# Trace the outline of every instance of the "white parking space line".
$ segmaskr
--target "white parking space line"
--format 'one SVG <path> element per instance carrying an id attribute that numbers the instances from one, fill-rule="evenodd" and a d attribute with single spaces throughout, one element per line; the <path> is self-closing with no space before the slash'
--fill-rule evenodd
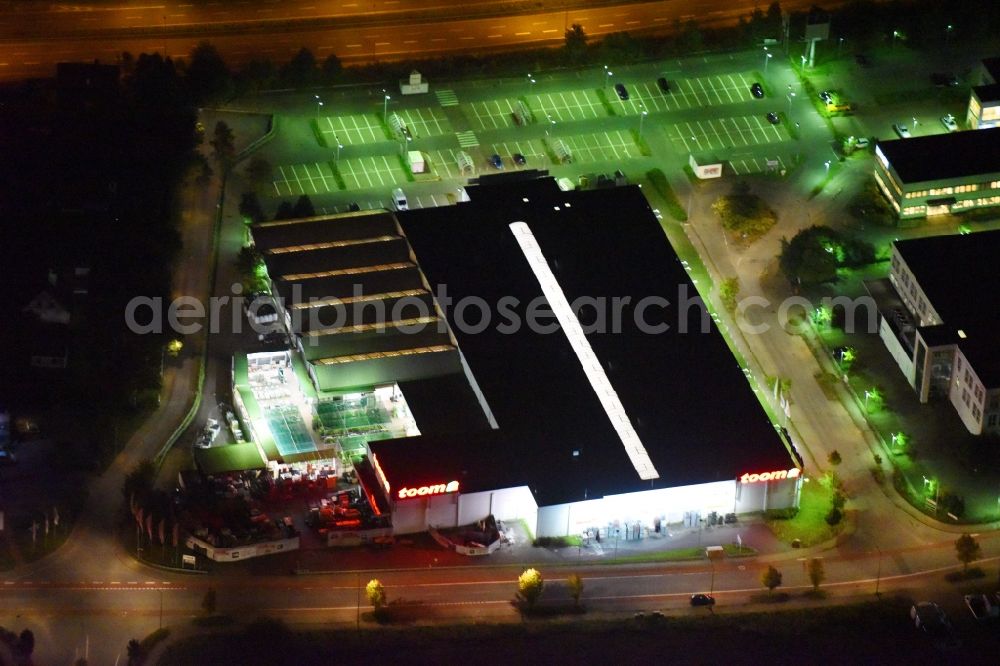
<path id="1" fill-rule="evenodd" d="M 549 116 L 558 122 L 574 120 L 591 119 L 607 116 L 607 113 L 597 95 L 587 90 L 569 91 L 554 93 L 547 93 L 543 95 L 534 95 L 529 98 L 529 105 L 537 110 L 536 117 L 539 122 L 546 122 Z"/>
<path id="2" fill-rule="evenodd" d="M 381 128 L 373 116 L 369 115 L 351 115 L 347 116 L 325 116 L 319 120 L 320 132 L 327 141 L 328 145 L 335 146 L 339 143 L 345 145 L 357 145 L 374 143 L 387 140 L 383 135 Z"/>
<path id="3" fill-rule="evenodd" d="M 403 109 L 396 112 L 404 121 L 414 138 L 446 134 L 452 131 L 445 115 L 438 108 L 418 108 L 416 109 Z"/>
<path id="4" fill-rule="evenodd" d="M 511 119 L 514 112 L 514 107 L 508 99 L 490 100 L 482 102 L 476 102 L 465 105 L 475 114 L 476 129 L 499 129 L 511 127 L 512 123 Z"/>

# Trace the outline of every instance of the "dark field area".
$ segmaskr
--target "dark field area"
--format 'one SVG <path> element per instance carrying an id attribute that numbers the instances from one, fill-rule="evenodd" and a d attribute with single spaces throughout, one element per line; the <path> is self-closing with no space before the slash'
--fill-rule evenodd
<path id="1" fill-rule="evenodd" d="M 970 616 L 953 617 L 956 628 L 952 638 L 933 639 L 915 629 L 909 618 L 909 600 L 888 599 L 877 602 L 821 609 L 744 614 L 704 614 L 700 616 L 630 618 L 626 620 L 528 620 L 521 624 L 430 627 L 365 626 L 360 633 L 352 630 L 292 632 L 279 622 L 267 620 L 225 633 L 205 634 L 174 643 L 158 661 L 159 666 L 199 664 L 227 665 L 349 663 L 362 659 L 367 663 L 443 664 L 487 660 L 491 663 L 658 663 L 673 662 L 707 664 L 788 663 L 994 663 L 1000 640 L 1000 624 L 975 625 Z"/>

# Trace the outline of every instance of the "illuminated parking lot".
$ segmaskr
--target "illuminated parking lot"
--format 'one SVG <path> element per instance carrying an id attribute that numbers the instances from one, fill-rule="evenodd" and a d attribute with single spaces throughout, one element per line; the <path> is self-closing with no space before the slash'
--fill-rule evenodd
<path id="1" fill-rule="evenodd" d="M 688 121 L 665 126 L 663 130 L 671 141 L 675 149 L 683 153 L 695 151 L 717 150 L 771 144 L 787 141 L 791 138 L 783 125 L 772 125 L 766 119 L 764 113 L 758 115 L 708 120 Z"/>
<path id="2" fill-rule="evenodd" d="M 517 100 L 503 99 L 499 100 L 490 100 L 482 102 L 474 102 L 462 106 L 463 112 L 475 130 L 487 130 L 508 128 L 514 126 L 513 116 Z"/>
<path id="3" fill-rule="evenodd" d="M 342 159 L 339 163 L 339 172 L 347 189 L 361 189 L 377 187 L 391 188 L 405 183 L 407 179 L 401 163 L 396 154 L 358 158 Z"/>
<path id="4" fill-rule="evenodd" d="M 400 117 L 404 122 L 412 137 L 416 138 L 448 134 L 453 131 L 450 123 L 442 110 L 435 108 L 419 108 L 415 109 L 407 109 L 389 110 L 390 117 L 394 114 Z"/>
<path id="5" fill-rule="evenodd" d="M 334 116 L 320 117 L 316 122 L 324 142 L 328 146 L 335 147 L 339 144 L 344 146 L 369 144 L 389 140 L 377 119 L 372 113 L 362 115 Z"/>
<path id="6" fill-rule="evenodd" d="M 629 92 L 629 100 L 621 101 L 613 90 L 609 92 L 608 98 L 618 115 L 636 115 L 645 110 L 651 113 L 673 111 L 755 101 L 749 89 L 756 80 L 746 74 L 736 73 L 686 79 L 676 79 L 666 76 L 671 88 L 670 92 L 662 92 L 655 81 L 646 81 L 635 83 L 624 82 Z"/>
<path id="7" fill-rule="evenodd" d="M 607 117 L 608 113 L 596 92 L 592 90 L 579 90 L 532 95 L 527 98 L 529 107 L 538 123 L 544 123 L 549 119 L 561 122 L 576 120 L 583 120 Z"/>
<path id="8" fill-rule="evenodd" d="M 317 194 L 338 191 L 338 187 L 336 178 L 330 164 L 325 162 L 313 162 L 315 163 L 280 166 L 275 169 L 276 177 L 272 183 L 275 190 L 276 196 L 299 196 L 305 194 Z"/>
<path id="9" fill-rule="evenodd" d="M 565 146 L 569 149 L 573 163 L 604 161 L 612 161 L 641 157 L 641 150 L 629 132 L 613 131 L 579 135 L 551 137 L 548 141 L 550 146 L 561 140 Z"/>

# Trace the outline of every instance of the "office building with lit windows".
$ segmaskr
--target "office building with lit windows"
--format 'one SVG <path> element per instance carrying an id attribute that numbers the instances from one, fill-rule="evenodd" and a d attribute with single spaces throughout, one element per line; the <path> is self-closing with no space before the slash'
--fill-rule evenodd
<path id="1" fill-rule="evenodd" d="M 980 67 L 978 85 L 973 86 L 970 95 L 966 120 L 969 129 L 986 129 L 998 126 L 1000 122 L 1000 68 L 1000 58 L 990 58 L 982 60 Z"/>
<path id="2" fill-rule="evenodd" d="M 895 210 L 901 220 L 929 217 L 1000 205 L 1000 127 L 972 132 L 960 132 L 876 142 L 874 177 L 879 187 Z"/>
<path id="3" fill-rule="evenodd" d="M 937 399 L 949 399 L 970 433 L 1000 432 L 1000 351 L 996 339 L 996 312 L 1000 304 L 1000 275 L 995 267 L 1000 251 L 1000 230 L 971 234 L 927 237 L 893 242 L 890 274 L 887 279 L 867 284 L 880 309 L 880 336 L 922 402 Z"/>

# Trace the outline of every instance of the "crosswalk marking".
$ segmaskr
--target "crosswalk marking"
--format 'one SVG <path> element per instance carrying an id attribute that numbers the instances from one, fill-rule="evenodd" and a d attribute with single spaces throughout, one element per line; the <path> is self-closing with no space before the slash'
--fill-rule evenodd
<path id="1" fill-rule="evenodd" d="M 464 131 L 462 132 L 457 132 L 456 134 L 460 147 L 465 148 L 475 147 L 480 145 L 478 138 L 476 136 L 475 132 L 471 131 Z"/>
<path id="2" fill-rule="evenodd" d="M 440 89 L 435 91 L 435 94 L 439 102 L 442 107 L 455 106 L 459 104 L 457 95 L 451 89 Z"/>

